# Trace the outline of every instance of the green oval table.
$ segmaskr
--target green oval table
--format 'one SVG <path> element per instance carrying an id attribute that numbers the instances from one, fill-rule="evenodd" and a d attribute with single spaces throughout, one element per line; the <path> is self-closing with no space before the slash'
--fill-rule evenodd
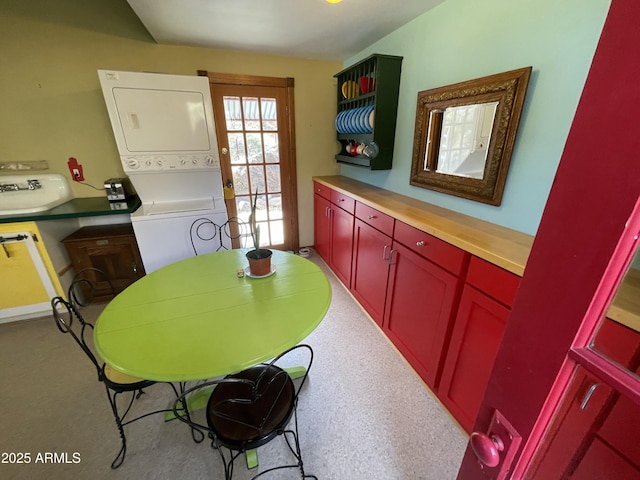
<path id="1" fill-rule="evenodd" d="M 275 273 L 266 278 L 237 277 L 238 270 L 247 267 L 246 249 L 219 252 L 197 256 L 168 265 L 136 281 L 113 299 L 99 316 L 94 329 L 94 344 L 103 360 L 117 370 L 136 377 L 158 381 L 191 381 L 212 378 L 236 372 L 272 358 L 300 342 L 317 327 L 327 312 L 331 299 L 331 287 L 324 273 L 310 260 L 288 253 L 274 250 L 272 258 Z"/>

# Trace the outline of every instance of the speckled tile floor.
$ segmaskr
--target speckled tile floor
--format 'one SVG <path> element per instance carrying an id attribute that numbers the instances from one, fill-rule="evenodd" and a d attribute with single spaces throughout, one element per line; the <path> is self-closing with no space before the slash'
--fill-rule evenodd
<path id="1" fill-rule="evenodd" d="M 315 356 L 309 379 L 302 392 L 299 407 L 300 434 L 306 470 L 322 480 L 454 480 L 466 445 L 467 437 L 443 409 L 406 363 L 313 251 L 310 258 L 325 270 L 333 288 L 333 301 L 326 318 L 305 341 L 313 347 Z M 60 334 L 50 318 L 0 325 L 0 356 L 3 375 L 0 384 L 0 451 L 5 452 L 30 452 L 33 462 L 21 465 L 0 463 L 0 478 L 7 479 L 218 479 L 223 474 L 219 459 L 207 443 L 194 444 L 183 424 L 149 419 L 134 424 L 127 429 L 128 455 L 120 470 L 112 471 L 109 466 L 119 447 L 119 439 L 102 386 L 97 383 L 92 368 L 71 340 Z M 290 456 L 283 442 L 277 440 L 259 450 L 260 468 L 267 468 Z M 35 463 L 35 455 L 47 452 L 79 454 L 79 463 Z M 256 474 L 241 463 L 236 467 L 234 478 L 245 480 Z M 294 470 L 277 472 L 265 477 L 280 480 L 299 478 Z M 170 396 L 148 395 L 143 401 L 149 404 L 165 405 Z M 93 305 L 84 311 L 88 318 L 95 318 L 102 307 Z"/>

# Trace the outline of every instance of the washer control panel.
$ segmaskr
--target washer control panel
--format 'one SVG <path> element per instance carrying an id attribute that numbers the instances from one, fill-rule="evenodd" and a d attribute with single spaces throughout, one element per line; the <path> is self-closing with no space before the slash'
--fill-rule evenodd
<path id="1" fill-rule="evenodd" d="M 154 155 L 124 156 L 121 157 L 123 168 L 125 172 L 152 172 L 201 169 L 214 168 L 220 168 L 220 161 L 217 155 L 209 154 L 204 155 Z"/>

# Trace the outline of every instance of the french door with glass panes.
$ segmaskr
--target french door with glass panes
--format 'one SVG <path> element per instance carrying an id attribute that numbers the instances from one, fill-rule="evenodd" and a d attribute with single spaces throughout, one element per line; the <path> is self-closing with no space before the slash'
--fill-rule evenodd
<path id="1" fill-rule="evenodd" d="M 293 79 L 218 74 L 208 73 L 212 97 L 228 215 L 239 220 L 235 247 L 253 248 L 248 225 L 249 218 L 255 195 L 257 199 L 256 219 L 260 227 L 260 247 L 284 250 L 298 250 L 298 232 L 293 121 Z"/>

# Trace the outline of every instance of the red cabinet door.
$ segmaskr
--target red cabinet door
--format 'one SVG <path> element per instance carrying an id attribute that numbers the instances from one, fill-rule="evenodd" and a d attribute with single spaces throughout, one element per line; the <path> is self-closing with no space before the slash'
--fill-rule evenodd
<path id="1" fill-rule="evenodd" d="M 467 432 L 471 431 L 485 392 L 498 348 L 501 342 L 510 310 L 488 296 L 469 285 L 465 285 L 459 305 L 437 395 L 445 406 Z"/>
<path id="2" fill-rule="evenodd" d="M 314 245 L 315 249 L 325 262 L 329 264 L 330 258 L 330 204 L 328 200 L 319 194 L 314 194 Z"/>
<path id="3" fill-rule="evenodd" d="M 437 385 L 439 371 L 453 316 L 455 303 L 460 286 L 460 280 L 455 276 L 394 241 L 383 328 L 389 338 L 427 384 L 434 390 Z"/>
<path id="4" fill-rule="evenodd" d="M 351 284 L 352 251 L 354 219 L 353 215 L 335 206 L 331 205 L 330 210 L 331 221 L 330 250 L 330 259 L 329 264 L 334 272 L 348 289 Z"/>
<path id="5" fill-rule="evenodd" d="M 360 220 L 356 218 L 354 231 L 353 266 L 351 289 L 352 294 L 371 316 L 378 325 L 382 326 L 384 312 L 389 264 L 388 256 L 391 249 L 391 238 Z"/>

